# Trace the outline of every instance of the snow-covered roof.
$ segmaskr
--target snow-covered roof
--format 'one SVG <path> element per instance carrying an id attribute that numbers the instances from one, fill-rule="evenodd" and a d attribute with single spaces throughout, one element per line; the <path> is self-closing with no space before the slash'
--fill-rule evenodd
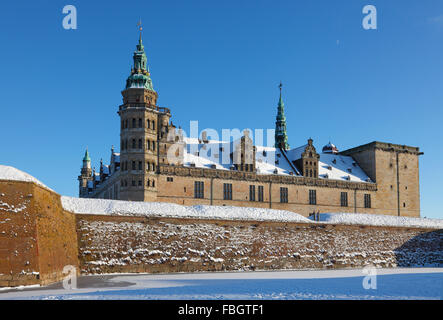
<path id="1" fill-rule="evenodd" d="M 192 138 L 183 138 L 186 145 L 184 152 L 184 166 L 191 167 L 214 169 L 229 170 L 233 167 L 233 160 L 230 156 L 237 141 L 226 142 L 210 140 L 205 143 L 198 139 Z M 300 175 L 294 161 L 299 160 L 307 145 L 302 146 L 285 151 L 285 156 L 281 150 L 273 147 L 256 146 L 256 168 L 258 174 Z M 369 178 L 363 170 L 357 164 L 352 157 L 329 153 L 320 153 L 319 166 L 319 178 L 359 182 L 370 182 Z"/>

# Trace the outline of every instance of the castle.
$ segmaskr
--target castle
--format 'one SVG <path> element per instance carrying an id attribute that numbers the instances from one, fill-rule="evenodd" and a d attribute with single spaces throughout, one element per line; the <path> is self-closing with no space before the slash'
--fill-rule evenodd
<path id="1" fill-rule="evenodd" d="M 199 138 L 185 138 L 181 129 L 177 129 L 170 120 L 171 110 L 157 105 L 158 96 L 153 87 L 141 34 L 133 56 L 134 63 L 122 94 L 123 102 L 118 111 L 121 120 L 120 135 L 120 154 L 112 148 L 110 164 L 106 165 L 101 161 L 99 173 L 92 169 L 89 153 L 86 149 L 79 181 L 79 196 L 85 198 L 98 198 L 137 201 L 156 201 L 190 205 L 200 204 L 257 207 L 290 210 L 307 216 L 314 212 L 347 212 L 372 213 L 420 217 L 419 166 L 420 148 L 381 142 L 373 142 L 340 152 L 334 144 L 328 143 L 319 153 L 310 138 L 306 145 L 291 149 L 288 143 L 281 84 L 275 128 L 275 144 L 271 147 L 255 145 L 246 130 L 240 138 L 229 141 L 209 140 L 205 131 Z"/>

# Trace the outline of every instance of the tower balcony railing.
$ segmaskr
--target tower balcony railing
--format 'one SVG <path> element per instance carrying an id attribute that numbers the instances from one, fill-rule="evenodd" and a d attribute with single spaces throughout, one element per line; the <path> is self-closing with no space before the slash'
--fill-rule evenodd
<path id="1" fill-rule="evenodd" d="M 144 108 L 148 107 L 149 108 L 157 111 L 161 113 L 165 113 L 169 114 L 171 113 L 169 108 L 157 106 L 155 105 L 148 105 L 147 103 L 141 102 L 139 103 L 130 103 L 124 104 L 119 106 L 119 110 L 124 110 L 130 108 Z"/>

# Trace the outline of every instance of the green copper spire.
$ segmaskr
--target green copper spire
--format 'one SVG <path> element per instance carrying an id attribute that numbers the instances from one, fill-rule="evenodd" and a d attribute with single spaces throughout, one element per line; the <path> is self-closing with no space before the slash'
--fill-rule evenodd
<path id="1" fill-rule="evenodd" d="M 284 104 L 282 98 L 282 84 L 281 82 L 279 86 L 280 92 L 280 96 L 278 104 L 278 111 L 276 119 L 275 140 L 275 147 L 287 150 L 289 149 L 288 139 L 286 129 L 286 118 L 284 112 Z"/>
<path id="2" fill-rule="evenodd" d="M 88 149 L 87 148 L 84 156 L 83 161 L 89 161 L 90 163 L 91 159 L 89 155 Z"/>
<path id="3" fill-rule="evenodd" d="M 131 74 L 128 78 L 126 84 L 126 89 L 133 88 L 141 88 L 150 90 L 154 92 L 152 81 L 150 77 L 149 69 L 147 65 L 147 58 L 142 41 L 142 36 L 141 32 L 142 28 L 141 26 L 141 22 L 139 22 L 140 32 L 140 37 L 133 56 L 134 65 L 131 70 Z"/>

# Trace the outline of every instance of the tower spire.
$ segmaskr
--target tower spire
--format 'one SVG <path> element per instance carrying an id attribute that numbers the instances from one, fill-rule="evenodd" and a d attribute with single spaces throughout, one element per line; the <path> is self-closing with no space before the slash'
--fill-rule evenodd
<path id="1" fill-rule="evenodd" d="M 287 150 L 289 149 L 288 139 L 286 129 L 286 118 L 284 112 L 284 105 L 282 97 L 282 82 L 280 82 L 279 86 L 280 94 L 277 111 L 276 123 L 275 136 L 275 147 Z"/>
<path id="2" fill-rule="evenodd" d="M 142 41 L 142 24 L 140 19 L 137 25 L 140 32 L 139 35 L 139 40 L 136 46 L 136 50 L 133 56 L 133 66 L 131 70 L 131 74 L 128 78 L 126 82 L 126 89 L 135 88 L 147 89 L 155 92 L 153 88 L 152 79 L 151 81 L 149 69 L 147 63 L 147 58 Z"/>

